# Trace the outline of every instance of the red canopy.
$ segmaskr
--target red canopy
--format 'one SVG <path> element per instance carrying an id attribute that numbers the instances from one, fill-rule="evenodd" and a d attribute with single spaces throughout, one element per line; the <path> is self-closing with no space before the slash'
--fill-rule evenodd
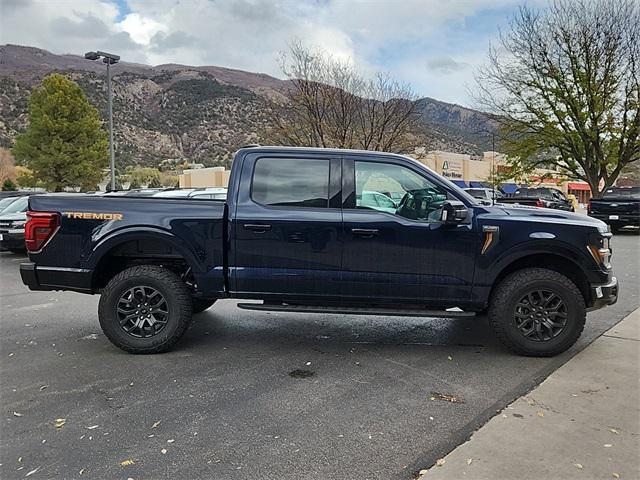
<path id="1" fill-rule="evenodd" d="M 568 183 L 568 190 L 589 191 L 590 191 L 590 186 L 586 183 Z"/>

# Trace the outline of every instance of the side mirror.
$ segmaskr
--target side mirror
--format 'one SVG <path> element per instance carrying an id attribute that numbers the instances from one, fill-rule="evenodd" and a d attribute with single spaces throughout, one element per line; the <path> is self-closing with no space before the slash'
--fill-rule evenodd
<path id="1" fill-rule="evenodd" d="M 442 214 L 441 219 L 443 223 L 448 224 L 457 224 L 462 222 L 467 219 L 468 214 L 468 210 L 462 202 L 453 200 L 450 200 L 443 203 Z"/>

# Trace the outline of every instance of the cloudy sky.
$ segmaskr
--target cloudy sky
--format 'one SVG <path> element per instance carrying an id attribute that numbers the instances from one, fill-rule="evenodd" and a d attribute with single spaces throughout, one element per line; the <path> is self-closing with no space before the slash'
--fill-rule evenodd
<path id="1" fill-rule="evenodd" d="M 473 72 L 483 64 L 490 41 L 495 41 L 500 28 L 504 28 L 520 2 L 516 0 L 366 0 L 297 0 L 0 0 L 0 44 L 10 43 L 40 47 L 54 52 L 79 54 L 95 49 L 119 53 L 123 60 L 148 64 L 177 63 L 196 65 L 218 65 L 281 76 L 277 61 L 278 56 L 292 40 L 298 39 L 310 45 L 318 46 L 339 57 L 349 58 L 365 72 L 386 71 L 411 84 L 418 94 L 464 105 L 473 106 L 467 90 L 473 86 Z M 545 0 L 529 0 L 529 4 L 541 3 Z"/>

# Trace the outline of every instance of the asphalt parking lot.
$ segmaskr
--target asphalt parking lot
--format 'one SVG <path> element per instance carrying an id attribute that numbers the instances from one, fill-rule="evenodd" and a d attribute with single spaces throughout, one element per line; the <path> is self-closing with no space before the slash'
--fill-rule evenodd
<path id="1" fill-rule="evenodd" d="M 485 318 L 449 319 L 248 312 L 237 309 L 233 301 L 223 301 L 196 317 L 193 327 L 174 351 L 163 355 L 131 356 L 112 346 L 100 332 L 96 312 L 98 297 L 65 292 L 30 292 L 21 284 L 17 268 L 24 257 L 0 253 L 0 335 L 1 413 L 0 478 L 26 478 L 159 479 L 188 478 L 243 479 L 407 479 L 454 448 L 505 405 L 526 392 L 640 304 L 640 234 L 625 231 L 613 239 L 613 265 L 621 286 L 621 297 L 617 305 L 589 314 L 583 338 L 569 352 L 551 359 L 515 357 L 502 349 L 491 336 Z M 458 403 L 438 399 L 438 394 L 456 396 Z M 307 375 L 291 375 L 294 370 L 307 370 Z"/>

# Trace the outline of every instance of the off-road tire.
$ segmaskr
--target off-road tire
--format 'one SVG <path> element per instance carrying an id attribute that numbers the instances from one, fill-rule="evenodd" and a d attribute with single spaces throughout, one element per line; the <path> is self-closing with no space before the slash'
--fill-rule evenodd
<path id="1" fill-rule="evenodd" d="M 542 268 L 528 268 L 514 272 L 503 279 L 495 288 L 491 296 L 488 314 L 489 322 L 498 339 L 511 351 L 520 355 L 542 357 L 554 356 L 570 348 L 577 340 L 583 331 L 586 317 L 586 310 L 584 297 L 574 283 L 567 277 L 555 271 Z M 542 289 L 552 292 L 561 297 L 565 304 L 567 317 L 564 329 L 555 337 L 545 341 L 533 341 L 522 334 L 518 329 L 515 322 L 515 310 L 517 302 L 531 290 Z"/>
<path id="2" fill-rule="evenodd" d="M 192 308 L 193 314 L 201 313 L 211 307 L 215 303 L 217 299 L 192 298 Z"/>
<path id="3" fill-rule="evenodd" d="M 171 348 L 182 336 L 190 325 L 192 318 L 192 300 L 191 295 L 187 287 L 176 274 L 166 268 L 148 265 L 130 267 L 114 276 L 103 289 L 98 308 L 99 322 L 104 333 L 113 344 L 123 350 L 135 354 L 149 354 L 165 352 Z M 122 294 L 129 289 L 140 285 L 149 286 L 161 293 L 165 300 L 168 307 L 167 323 L 162 330 L 153 336 L 145 338 L 137 338 L 129 334 L 120 326 L 116 309 Z"/>

